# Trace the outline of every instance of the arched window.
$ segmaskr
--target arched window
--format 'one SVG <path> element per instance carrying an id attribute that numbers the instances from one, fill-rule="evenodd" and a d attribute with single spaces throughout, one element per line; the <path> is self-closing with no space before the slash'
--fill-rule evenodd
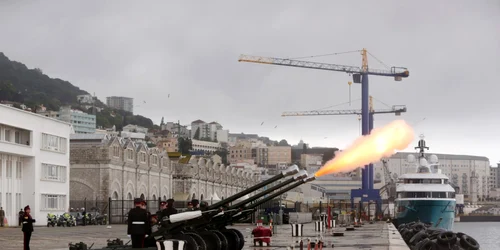
<path id="1" fill-rule="evenodd" d="M 201 193 L 200 200 L 203 201 L 204 195 L 203 197 L 203 193 L 202 195 Z"/>
<path id="2" fill-rule="evenodd" d="M 153 195 L 152 198 L 153 200 L 157 200 L 156 195 Z"/>
<path id="3" fill-rule="evenodd" d="M 112 195 L 112 200 L 118 200 L 119 197 L 117 192 L 115 190 Z"/>
<path id="4" fill-rule="evenodd" d="M 192 198 L 192 199 L 196 199 L 196 197 L 195 193 L 193 193 Z"/>
<path id="5" fill-rule="evenodd" d="M 167 199 L 165 195 L 163 197 L 164 202 L 165 201 L 167 200 Z"/>
<path id="6" fill-rule="evenodd" d="M 144 194 L 141 194 L 140 197 L 143 201 L 145 198 Z"/>
<path id="7" fill-rule="evenodd" d="M 128 193 L 127 196 L 127 200 L 133 200 L 132 194 L 130 193 Z"/>

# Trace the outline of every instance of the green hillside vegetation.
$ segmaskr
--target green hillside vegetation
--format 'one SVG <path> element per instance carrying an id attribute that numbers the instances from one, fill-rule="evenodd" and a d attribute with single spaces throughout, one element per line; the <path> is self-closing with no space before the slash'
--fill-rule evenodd
<path id="1" fill-rule="evenodd" d="M 41 69 L 30 69 L 24 64 L 10 60 L 0 51 L 0 101 L 8 101 L 21 103 L 35 111 L 37 106 L 42 104 L 50 110 L 58 111 L 60 106 L 71 105 L 73 109 L 78 109 L 91 114 L 91 110 L 84 109 L 77 101 L 77 95 L 90 94 L 71 84 L 70 82 L 55 78 L 51 78 L 43 73 Z M 117 111 L 109 109 L 101 101 L 96 100 L 96 107 L 104 108 L 103 112 L 96 112 L 97 126 L 108 127 L 115 125 L 118 130 L 121 130 L 123 124 L 133 124 L 149 128 L 155 127 L 151 119 L 124 111 Z"/>

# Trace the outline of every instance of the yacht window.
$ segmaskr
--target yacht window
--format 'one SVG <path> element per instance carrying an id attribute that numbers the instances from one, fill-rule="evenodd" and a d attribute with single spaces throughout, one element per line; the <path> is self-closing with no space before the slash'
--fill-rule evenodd
<path id="1" fill-rule="evenodd" d="M 453 192 L 448 192 L 448 198 L 455 198 L 455 193 Z"/>
<path id="2" fill-rule="evenodd" d="M 448 184 L 449 183 L 447 179 L 442 180 L 444 181 L 444 184 Z"/>
<path id="3" fill-rule="evenodd" d="M 430 198 L 431 196 L 430 192 L 400 192 L 398 195 L 399 198 Z"/>
<path id="4" fill-rule="evenodd" d="M 442 180 L 440 179 L 408 179 L 404 181 L 406 182 L 404 183 L 411 184 L 442 184 Z"/>
<path id="5" fill-rule="evenodd" d="M 432 198 L 446 198 L 446 192 L 432 192 Z"/>

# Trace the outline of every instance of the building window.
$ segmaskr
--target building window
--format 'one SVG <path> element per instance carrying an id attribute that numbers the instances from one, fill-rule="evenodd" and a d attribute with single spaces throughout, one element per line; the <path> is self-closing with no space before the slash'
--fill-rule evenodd
<path id="1" fill-rule="evenodd" d="M 118 158 L 119 156 L 119 147 L 117 146 L 113 146 L 113 157 Z"/>
<path id="2" fill-rule="evenodd" d="M 143 163 L 147 162 L 146 161 L 146 153 L 142 152 L 140 154 L 140 161 Z"/>
<path id="3" fill-rule="evenodd" d="M 9 129 L 5 129 L 4 133 L 5 137 L 4 135 L 4 141 L 10 142 L 11 138 L 11 130 Z"/>
<path id="4" fill-rule="evenodd" d="M 21 144 L 21 136 L 20 131 L 15 131 L 15 143 Z"/>
<path id="5" fill-rule="evenodd" d="M 154 155 L 152 158 L 152 164 L 154 165 L 158 165 L 158 156 Z"/>
<path id="6" fill-rule="evenodd" d="M 65 182 L 66 180 L 66 167 L 57 165 L 49 164 L 42 163 L 42 177 L 41 179 L 45 181 L 50 181 Z"/>
<path id="7" fill-rule="evenodd" d="M 16 163 L 16 179 L 22 179 L 22 163 L 19 159 Z"/>
<path id="8" fill-rule="evenodd" d="M 134 159 L 133 155 L 134 157 L 133 153 L 133 150 L 131 149 L 127 149 L 127 158 L 128 160 L 132 160 Z"/>
<path id="9" fill-rule="evenodd" d="M 6 193 L 6 206 L 7 208 L 11 208 L 12 206 L 12 193 Z M 7 216 L 9 216 L 13 214 L 12 209 L 6 209 L 6 211 L 5 211 Z"/>
<path id="10" fill-rule="evenodd" d="M 16 193 L 16 208 L 20 208 L 24 207 L 22 203 L 22 198 L 21 193 Z"/>
<path id="11" fill-rule="evenodd" d="M 6 178 L 12 178 L 12 156 L 8 156 L 7 160 L 6 161 Z"/>
<path id="12" fill-rule="evenodd" d="M 66 153 L 67 141 L 67 139 L 65 138 L 60 137 L 43 133 L 42 134 L 42 149 L 47 150 L 53 151 L 55 152 Z"/>
<path id="13" fill-rule="evenodd" d="M 67 209 L 65 207 L 66 195 L 43 194 L 42 194 L 41 197 L 41 210 L 56 210 L 63 211 Z"/>

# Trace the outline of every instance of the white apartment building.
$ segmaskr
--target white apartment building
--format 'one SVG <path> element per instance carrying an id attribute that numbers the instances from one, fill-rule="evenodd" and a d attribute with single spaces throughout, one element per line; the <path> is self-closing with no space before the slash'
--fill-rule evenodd
<path id="1" fill-rule="evenodd" d="M 221 149 L 221 147 L 220 143 L 197 140 L 194 140 L 193 138 L 192 143 L 192 147 L 193 151 L 199 151 L 208 152 L 212 153 L 220 149 Z"/>
<path id="2" fill-rule="evenodd" d="M 212 140 L 216 140 L 216 139 L 221 142 L 228 142 L 229 138 L 229 131 L 227 130 L 222 130 L 223 126 L 216 122 L 213 122 L 207 123 L 201 120 L 196 120 L 191 123 L 191 138 L 193 139 L 196 134 L 197 131 L 199 131 L 199 139 L 203 139 L 204 138 Z"/>
<path id="3" fill-rule="evenodd" d="M 106 102 L 107 106 L 114 109 L 122 110 L 127 111 L 133 113 L 133 106 L 134 108 L 133 102 L 133 98 L 126 97 L 110 96 L 112 97 L 107 97 Z"/>
<path id="4" fill-rule="evenodd" d="M 71 124 L 18 109 L 0 105 L 0 206 L 4 209 L 9 225 L 17 225 L 18 211 L 29 204 L 37 226 L 46 224 L 46 217 L 49 212 L 59 214 L 68 210 L 69 202 L 69 135 L 74 132 Z"/>

